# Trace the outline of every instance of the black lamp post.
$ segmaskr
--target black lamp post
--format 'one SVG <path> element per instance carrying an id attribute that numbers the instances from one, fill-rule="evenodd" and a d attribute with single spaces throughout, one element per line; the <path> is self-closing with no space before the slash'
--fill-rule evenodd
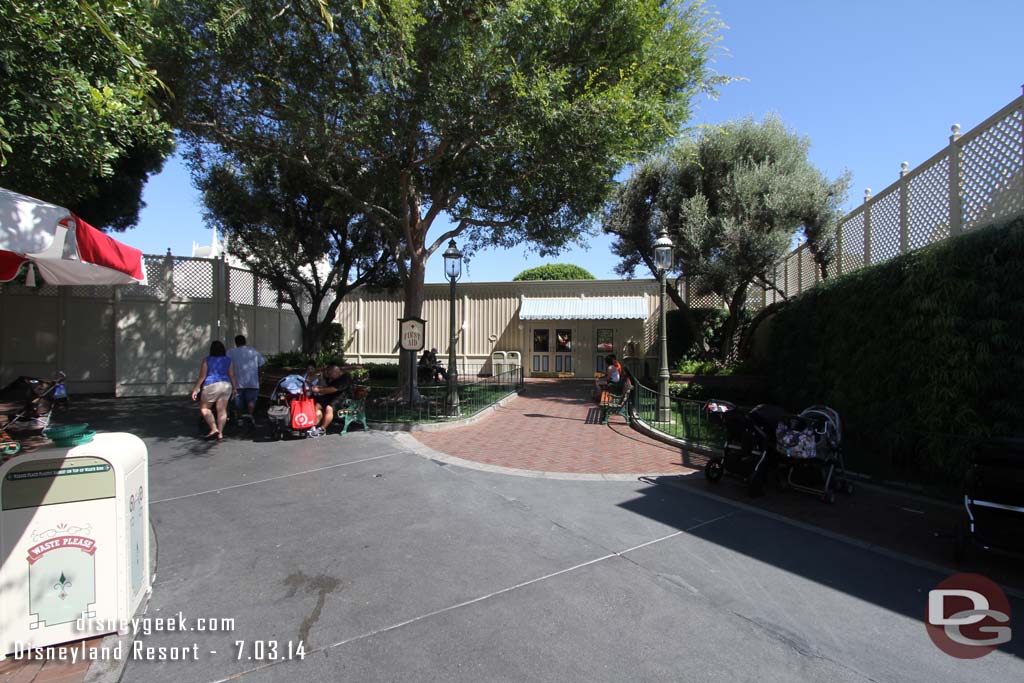
<path id="1" fill-rule="evenodd" d="M 657 239 L 654 243 L 654 256 L 660 282 L 660 316 L 659 327 L 660 349 L 660 363 L 657 420 L 661 422 L 671 422 L 672 418 L 668 385 L 670 378 L 667 349 L 666 306 L 666 292 L 667 272 L 672 268 L 673 260 L 673 244 L 663 226 Z"/>
<path id="2" fill-rule="evenodd" d="M 458 330 L 456 318 L 456 282 L 461 278 L 461 270 L 462 254 L 456 246 L 454 239 L 452 239 L 443 254 L 445 273 L 450 282 L 450 336 L 448 360 L 447 389 L 447 399 L 448 415 L 457 417 L 460 413 L 460 405 L 458 393 L 458 376 L 456 356 L 456 341 Z"/>

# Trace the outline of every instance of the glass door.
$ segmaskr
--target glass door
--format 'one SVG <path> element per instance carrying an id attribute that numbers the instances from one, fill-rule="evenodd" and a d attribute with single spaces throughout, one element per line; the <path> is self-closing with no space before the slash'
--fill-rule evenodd
<path id="1" fill-rule="evenodd" d="M 536 327 L 532 329 L 531 366 L 532 374 L 545 373 L 573 373 L 573 348 L 575 336 L 575 328 Z"/>

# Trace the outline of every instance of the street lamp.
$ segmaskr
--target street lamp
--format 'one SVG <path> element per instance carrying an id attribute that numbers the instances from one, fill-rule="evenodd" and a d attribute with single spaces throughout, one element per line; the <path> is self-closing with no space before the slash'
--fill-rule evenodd
<path id="1" fill-rule="evenodd" d="M 654 257 L 660 283 L 660 314 L 659 327 L 660 349 L 660 364 L 657 421 L 666 423 L 671 422 L 671 411 L 668 385 L 670 378 L 668 364 L 666 314 L 666 294 L 667 272 L 672 268 L 673 260 L 673 244 L 663 226 L 657 239 L 654 243 Z"/>
<path id="2" fill-rule="evenodd" d="M 457 417 L 460 413 L 460 406 L 458 392 L 458 377 L 456 357 L 456 338 L 458 328 L 456 318 L 456 283 L 461 276 L 462 253 L 457 248 L 453 238 L 443 254 L 445 273 L 450 282 L 450 335 L 447 382 L 447 393 L 448 415 Z"/>

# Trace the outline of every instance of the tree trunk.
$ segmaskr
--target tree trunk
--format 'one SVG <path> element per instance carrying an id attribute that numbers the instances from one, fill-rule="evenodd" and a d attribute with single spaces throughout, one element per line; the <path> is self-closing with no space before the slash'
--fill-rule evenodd
<path id="1" fill-rule="evenodd" d="M 416 317 L 421 318 L 424 298 L 425 262 L 424 257 L 414 258 L 410 261 L 410 266 L 404 288 L 404 318 Z M 421 399 L 418 389 L 416 361 L 409 352 L 400 351 L 399 373 L 402 399 L 407 401 L 411 395 L 413 403 L 418 403 Z M 440 321 L 432 321 L 436 324 Z"/>
<path id="2" fill-rule="evenodd" d="M 739 324 L 739 319 L 746 304 L 748 283 L 743 283 L 734 293 L 728 305 L 729 315 L 723 326 L 719 352 L 719 361 L 723 364 L 728 363 L 732 356 L 732 352 L 736 345 L 736 334 Z"/>

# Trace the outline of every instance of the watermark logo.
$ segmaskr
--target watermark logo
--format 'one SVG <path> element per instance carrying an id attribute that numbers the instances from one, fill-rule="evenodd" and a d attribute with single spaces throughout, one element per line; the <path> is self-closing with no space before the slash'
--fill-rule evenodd
<path id="1" fill-rule="evenodd" d="M 999 645 L 1009 642 L 1011 638 L 1009 601 L 1000 587 L 985 576 L 969 573 L 960 573 L 947 578 L 929 592 L 925 619 L 928 634 L 937 647 L 950 656 L 965 659 L 980 658 L 990 653 Z"/>

